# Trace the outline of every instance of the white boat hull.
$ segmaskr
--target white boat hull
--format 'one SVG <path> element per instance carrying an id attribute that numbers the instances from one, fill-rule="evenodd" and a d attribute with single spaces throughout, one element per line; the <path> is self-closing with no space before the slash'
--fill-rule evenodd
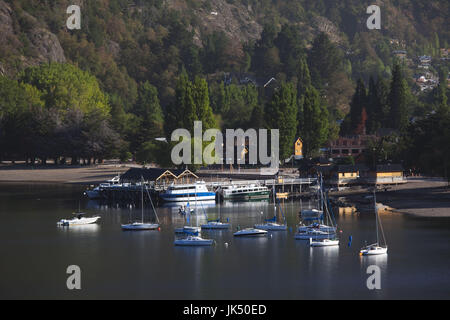
<path id="1" fill-rule="evenodd" d="M 238 231 L 235 234 L 234 232 L 234 236 L 262 236 L 267 235 L 268 232 L 265 230 L 260 229 L 256 229 L 250 228 L 252 229 L 245 229 Z"/>
<path id="2" fill-rule="evenodd" d="M 131 223 L 133 224 L 129 224 L 121 225 L 122 230 L 129 231 L 151 230 L 154 230 L 159 228 L 159 224 L 140 223 Z"/>
<path id="3" fill-rule="evenodd" d="M 312 238 L 310 241 L 310 246 L 313 247 L 321 247 L 338 246 L 339 244 L 339 240 L 333 240 L 325 239 L 321 241 L 312 241 Z"/>
<path id="4" fill-rule="evenodd" d="M 60 220 L 57 224 L 61 226 L 74 226 L 91 224 L 96 223 L 100 217 L 98 216 L 93 217 L 85 218 L 86 217 L 79 218 L 69 219 L 71 220 L 64 219 Z"/>
<path id="5" fill-rule="evenodd" d="M 360 255 L 367 256 L 376 255 L 380 255 L 387 254 L 387 248 L 381 247 L 377 247 L 373 248 L 364 248 L 360 250 Z"/>

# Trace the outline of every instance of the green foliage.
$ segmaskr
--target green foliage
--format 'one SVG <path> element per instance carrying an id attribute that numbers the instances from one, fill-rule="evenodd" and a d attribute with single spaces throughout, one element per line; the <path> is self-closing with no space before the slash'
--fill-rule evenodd
<path id="1" fill-rule="evenodd" d="M 98 82 L 96 78 L 72 65 L 68 64 L 51 63 L 29 68 L 24 71 L 20 76 L 20 80 L 33 86 L 42 92 L 42 98 L 45 103 L 46 108 L 56 110 L 62 114 L 70 110 L 78 110 L 85 114 L 96 112 L 101 113 L 104 117 L 108 116 L 110 109 L 106 96 L 100 89 Z"/>
<path id="2" fill-rule="evenodd" d="M 394 66 L 390 88 L 390 92 L 388 98 L 389 112 L 390 120 L 391 120 L 390 124 L 392 128 L 402 130 L 406 128 L 408 121 L 407 98 L 407 94 L 409 91 L 406 81 L 403 77 L 400 65 L 396 64 Z"/>
<path id="3" fill-rule="evenodd" d="M 322 103 L 318 91 L 313 87 L 311 86 L 305 89 L 305 93 L 301 96 L 298 111 L 298 120 L 297 134 L 303 139 L 303 147 L 304 153 L 307 157 L 311 157 L 317 154 L 318 150 L 327 140 L 329 132 L 328 113 L 326 106 Z"/>
<path id="4" fill-rule="evenodd" d="M 279 89 L 276 90 L 271 100 L 267 104 L 265 108 L 265 121 L 268 129 L 279 129 L 280 139 L 279 144 L 280 150 L 279 154 L 281 160 L 285 159 L 291 156 L 293 152 L 293 145 L 295 140 L 297 119 L 297 95 L 296 90 L 292 83 L 282 83 Z"/>

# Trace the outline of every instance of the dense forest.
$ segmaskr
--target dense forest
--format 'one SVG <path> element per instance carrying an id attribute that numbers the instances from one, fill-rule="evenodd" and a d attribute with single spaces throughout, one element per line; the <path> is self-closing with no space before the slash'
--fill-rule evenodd
<path id="1" fill-rule="evenodd" d="M 448 46 L 450 35 L 448 25 L 449 3 L 444 1 L 406 0 L 388 0 L 381 4 L 381 30 L 367 30 L 367 5 L 355 0 L 284 1 L 280 0 L 187 0 L 136 0 L 58 1 L 0 0 L 0 160 L 54 161 L 63 162 L 69 157 L 74 164 L 83 159 L 89 163 L 108 158 L 134 159 L 142 163 L 155 162 L 167 165 L 170 146 L 154 138 L 168 137 L 175 128 L 191 129 L 195 120 L 203 121 L 203 128 L 280 128 L 280 159 L 291 156 L 293 142 L 297 136 L 302 137 L 307 157 L 318 156 L 320 148 L 341 134 L 375 133 L 380 128 L 393 128 L 400 138 L 386 138 L 375 150 L 391 151 L 388 157 L 439 175 L 448 168 L 439 162 L 450 157 L 449 142 L 447 91 L 448 62 L 441 54 Z M 417 56 L 432 56 L 433 62 L 427 71 L 439 77 L 439 85 L 421 93 L 412 77 L 417 73 Z M 66 7 L 77 3 L 81 8 L 81 30 L 68 30 Z M 398 58 L 394 51 L 404 51 L 407 59 Z M 416 157 L 418 150 L 426 151 L 426 156 Z"/>

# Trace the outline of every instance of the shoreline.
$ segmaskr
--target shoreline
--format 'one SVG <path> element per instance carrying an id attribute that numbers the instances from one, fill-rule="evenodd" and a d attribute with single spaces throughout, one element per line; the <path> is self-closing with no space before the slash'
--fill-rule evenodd
<path id="1" fill-rule="evenodd" d="M 406 184 L 394 186 L 386 192 L 377 192 L 377 202 L 386 207 L 386 211 L 399 213 L 422 218 L 450 218 L 450 188 L 447 187 L 447 181 L 437 178 L 414 177 L 416 178 L 409 178 Z M 351 201 L 361 199 L 364 195 L 359 195 L 349 196 L 345 197 Z"/>
<path id="2" fill-rule="evenodd" d="M 388 211 L 420 217 L 450 217 L 450 188 L 447 187 L 447 181 L 439 178 L 417 177 L 409 177 L 407 184 L 392 186 L 386 191 L 381 191 L 377 193 L 377 202 L 389 208 Z M 83 185 L 87 186 L 101 183 L 113 177 L 126 171 L 132 167 L 141 167 L 134 164 L 101 164 L 99 165 L 70 167 L 72 166 L 54 167 L 27 167 L 20 165 L 0 165 L 0 184 L 60 184 Z M 367 191 L 361 190 L 352 194 L 348 194 L 344 196 L 349 202 L 361 200 L 365 196 L 370 193 Z M 334 196 L 339 197 L 338 193 Z"/>

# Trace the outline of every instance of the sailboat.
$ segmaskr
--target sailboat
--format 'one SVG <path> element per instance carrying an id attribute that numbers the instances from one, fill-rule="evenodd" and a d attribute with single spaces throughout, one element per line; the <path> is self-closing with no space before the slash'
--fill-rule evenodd
<path id="1" fill-rule="evenodd" d="M 324 233 L 333 234 L 336 232 L 336 228 L 333 224 L 331 226 L 321 223 L 324 217 L 324 212 L 329 218 L 329 212 L 326 212 L 325 208 L 326 204 L 324 202 L 323 188 L 323 184 L 322 175 L 320 175 L 320 210 L 316 210 L 322 214 L 320 216 L 304 217 L 301 225 L 299 225 L 298 230 L 299 233 L 311 233 L 314 237 L 314 235 Z M 306 221 L 318 221 L 312 223 L 306 226 L 302 223 Z M 307 237 L 301 237 L 304 239 L 310 239 Z M 321 231 L 319 233 L 314 231 Z"/>
<path id="2" fill-rule="evenodd" d="M 339 241 L 336 237 L 335 230 L 336 229 L 333 224 L 333 220 L 331 218 L 331 212 L 330 214 L 331 208 L 327 205 L 329 204 L 328 197 L 327 195 L 327 201 L 324 208 L 328 218 L 331 224 L 332 231 L 322 231 L 328 234 L 326 235 L 329 235 L 325 238 L 321 238 L 313 240 L 311 237 L 309 240 L 309 245 L 312 247 L 322 247 L 337 246 L 339 245 Z"/>
<path id="3" fill-rule="evenodd" d="M 194 195 L 195 203 L 195 211 L 194 209 L 190 209 L 189 202 L 189 193 L 188 196 L 188 201 L 186 207 L 188 209 L 183 212 L 186 214 L 184 214 L 187 218 L 187 223 L 190 225 L 186 225 L 180 228 L 175 228 L 175 233 L 183 233 L 187 232 L 196 233 L 200 232 L 201 228 L 197 226 L 192 226 L 190 223 L 190 217 L 197 209 L 197 203 L 196 190 Z"/>
<path id="4" fill-rule="evenodd" d="M 201 229 L 228 229 L 230 226 L 230 224 L 228 223 L 221 222 L 220 215 L 220 203 L 219 206 L 219 218 L 215 220 L 207 220 L 207 223 L 202 225 L 201 224 Z M 208 218 L 205 211 L 204 211 L 206 218 Z M 203 209 L 203 204 L 202 207 Z"/>
<path id="5" fill-rule="evenodd" d="M 273 193 L 274 213 L 274 217 L 269 219 L 265 219 L 266 223 L 262 224 L 256 224 L 255 223 L 254 228 L 263 230 L 274 231 L 286 231 L 287 229 L 287 225 L 285 224 L 280 224 L 276 222 L 277 218 L 276 217 L 277 208 L 276 205 L 275 184 L 273 186 Z"/>
<path id="6" fill-rule="evenodd" d="M 386 241 L 380 218 L 379 219 L 378 211 L 376 203 L 376 187 L 375 185 L 374 192 L 374 204 L 376 223 L 376 228 L 377 242 L 373 244 L 363 247 L 360 251 L 360 255 L 362 256 L 387 254 L 387 250 L 388 250 L 386 243 Z M 379 236 L 379 228 L 380 228 L 383 241 L 385 245 L 383 246 L 380 245 Z"/>
<path id="7" fill-rule="evenodd" d="M 122 224 L 121 226 L 122 230 L 127 231 L 135 231 L 150 230 L 154 230 L 159 228 L 159 223 L 144 223 L 144 204 L 143 199 L 144 181 L 142 176 L 141 178 L 141 213 L 142 217 L 140 222 L 135 222 L 128 224 Z M 158 221 L 158 218 L 155 209 L 155 214 Z M 151 201 L 152 201 L 150 196 L 149 194 L 150 200 Z M 154 210 L 153 204 L 152 202 L 152 206 Z"/>

